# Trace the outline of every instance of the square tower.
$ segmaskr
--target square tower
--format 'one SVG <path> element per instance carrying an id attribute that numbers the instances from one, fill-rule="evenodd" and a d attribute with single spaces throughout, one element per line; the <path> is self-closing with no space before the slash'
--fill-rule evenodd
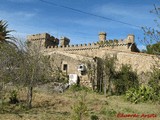
<path id="1" fill-rule="evenodd" d="M 99 35 L 99 42 L 103 42 L 106 41 L 106 35 L 108 35 L 104 32 L 100 32 Z"/>

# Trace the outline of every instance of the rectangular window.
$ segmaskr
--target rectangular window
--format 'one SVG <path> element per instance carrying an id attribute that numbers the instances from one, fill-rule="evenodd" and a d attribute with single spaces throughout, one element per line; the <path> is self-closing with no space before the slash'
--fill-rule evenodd
<path id="1" fill-rule="evenodd" d="M 63 70 L 66 71 L 67 71 L 67 66 L 68 68 L 67 64 L 63 64 Z"/>

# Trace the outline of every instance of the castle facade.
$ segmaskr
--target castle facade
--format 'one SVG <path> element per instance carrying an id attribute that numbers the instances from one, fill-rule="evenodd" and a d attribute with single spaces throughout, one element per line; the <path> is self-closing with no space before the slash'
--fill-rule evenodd
<path id="1" fill-rule="evenodd" d="M 90 86 L 91 82 L 89 78 L 88 79 L 88 74 L 83 74 L 82 68 L 83 69 L 87 69 L 87 67 L 85 61 L 89 61 L 90 62 L 95 63 L 95 58 L 100 57 L 98 58 L 103 58 L 106 54 L 109 55 L 116 55 L 117 57 L 117 61 L 116 65 L 118 69 L 122 64 L 129 64 L 132 66 L 133 70 L 137 71 L 138 74 L 147 73 L 145 72 L 151 71 L 152 67 L 158 60 L 157 56 L 140 53 L 139 54 L 139 50 L 136 45 L 135 41 L 135 37 L 133 34 L 129 34 L 125 39 L 117 40 L 108 40 L 107 38 L 107 34 L 104 32 L 100 32 L 98 38 L 99 36 L 99 40 L 95 43 L 91 43 L 81 44 L 71 45 L 70 43 L 70 39 L 66 37 L 62 37 L 59 39 L 52 36 L 47 33 L 38 34 L 30 35 L 27 36 L 27 40 L 30 44 L 31 47 L 35 47 L 38 46 L 43 54 L 50 57 L 51 58 L 53 58 L 53 61 L 51 60 L 53 67 L 56 67 L 67 74 L 76 74 L 81 77 L 81 83 L 83 83 L 86 85 Z"/>

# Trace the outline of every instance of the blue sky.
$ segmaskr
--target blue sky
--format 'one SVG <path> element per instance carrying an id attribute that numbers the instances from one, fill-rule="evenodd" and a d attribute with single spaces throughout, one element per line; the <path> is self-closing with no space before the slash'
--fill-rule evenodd
<path id="1" fill-rule="evenodd" d="M 102 31 L 107 32 L 107 39 L 122 39 L 126 38 L 127 34 L 135 34 L 137 44 L 140 49 L 144 49 L 144 45 L 139 42 L 138 38 L 143 39 L 143 32 L 140 28 L 129 25 L 127 25 L 93 16 L 73 11 L 69 9 L 66 9 L 60 6 L 64 6 L 76 9 L 89 13 L 109 18 L 113 20 L 120 21 L 138 26 L 149 26 L 154 27 L 154 21 L 153 21 L 156 17 L 155 15 L 148 12 L 154 8 L 153 4 L 159 4 L 160 2 L 159 0 L 43 0 L 48 2 L 52 2 L 50 5 L 40 0 L 0 0 L 0 19 L 8 21 L 9 27 L 17 32 L 11 33 L 18 37 L 24 39 L 26 38 L 26 35 L 47 32 L 52 35 L 59 38 L 62 36 L 65 36 L 71 39 L 71 44 L 90 43 L 98 41 L 98 33 Z M 58 6 L 53 5 L 56 3 Z"/>

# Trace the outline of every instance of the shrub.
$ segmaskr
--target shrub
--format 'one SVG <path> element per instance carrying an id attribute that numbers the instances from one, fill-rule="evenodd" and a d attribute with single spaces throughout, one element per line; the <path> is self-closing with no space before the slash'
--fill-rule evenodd
<path id="1" fill-rule="evenodd" d="M 86 94 L 80 94 L 79 99 L 74 105 L 72 108 L 73 112 L 73 114 L 72 118 L 75 120 L 80 120 L 84 119 L 84 117 L 88 115 L 88 109 L 85 102 L 86 100 Z"/>
<path id="2" fill-rule="evenodd" d="M 114 81 L 115 89 L 115 94 L 119 95 L 124 94 L 125 94 L 125 92 L 131 88 L 137 88 L 139 85 L 137 73 L 132 70 L 131 66 L 126 64 L 127 65 L 122 65 L 122 66 L 120 70 L 117 74 Z"/>
<path id="3" fill-rule="evenodd" d="M 152 87 L 145 85 L 141 85 L 140 87 L 136 89 L 137 88 L 132 88 L 127 91 L 125 96 L 127 100 L 132 102 L 136 104 L 136 103 L 150 101 L 154 101 L 158 100 L 158 97 L 160 96 L 157 96 L 155 91 Z"/>
<path id="4" fill-rule="evenodd" d="M 111 117 L 115 116 L 117 112 L 113 109 L 107 109 L 106 107 L 102 107 L 101 111 L 100 109 L 100 114 L 107 115 L 105 116 Z"/>
<path id="5" fill-rule="evenodd" d="M 17 96 L 17 92 L 18 91 L 14 90 L 12 91 L 11 91 L 9 99 L 10 99 L 9 103 L 14 104 L 18 103 L 19 102 Z"/>
<path id="6" fill-rule="evenodd" d="M 75 85 L 71 85 L 70 88 L 71 91 L 84 91 L 89 92 L 91 90 L 85 86 L 82 86 L 78 84 L 73 84 Z"/>
<path id="7" fill-rule="evenodd" d="M 155 68 L 154 68 L 153 72 L 151 74 L 150 81 L 148 83 L 149 86 L 153 88 L 157 95 L 160 93 L 160 70 Z"/>
<path id="8" fill-rule="evenodd" d="M 99 119 L 97 115 L 91 115 L 91 120 L 99 120 Z"/>

